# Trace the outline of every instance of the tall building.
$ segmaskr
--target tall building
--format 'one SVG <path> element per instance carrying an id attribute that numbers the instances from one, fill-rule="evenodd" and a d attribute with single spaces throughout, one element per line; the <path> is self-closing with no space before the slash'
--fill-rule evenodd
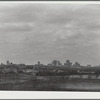
<path id="1" fill-rule="evenodd" d="M 69 67 L 73 66 L 72 65 L 72 61 L 71 63 L 70 60 L 66 60 L 66 63 L 65 61 L 64 66 Z"/>
<path id="2" fill-rule="evenodd" d="M 57 66 L 61 66 L 62 65 L 60 61 L 58 61 L 57 64 Z"/>
<path id="3" fill-rule="evenodd" d="M 6 63 L 8 65 L 12 65 L 13 63 L 11 61 L 11 64 L 8 60 Z"/>
<path id="4" fill-rule="evenodd" d="M 57 66 L 57 60 L 53 60 L 52 62 L 52 66 Z"/>
<path id="5" fill-rule="evenodd" d="M 63 65 L 59 62 L 61 61 L 54 60 L 52 62 L 52 66 L 60 66 Z"/>
<path id="6" fill-rule="evenodd" d="M 91 65 L 87 65 L 87 67 L 93 67 Z"/>
<path id="7" fill-rule="evenodd" d="M 10 65 L 10 62 L 8 61 L 5 63 L 8 65 Z"/>
<path id="8" fill-rule="evenodd" d="M 74 62 L 76 63 L 72 65 L 75 67 L 80 67 L 80 64 L 77 62 Z"/>
<path id="9" fill-rule="evenodd" d="M 38 61 L 38 65 L 40 65 L 40 61 Z"/>

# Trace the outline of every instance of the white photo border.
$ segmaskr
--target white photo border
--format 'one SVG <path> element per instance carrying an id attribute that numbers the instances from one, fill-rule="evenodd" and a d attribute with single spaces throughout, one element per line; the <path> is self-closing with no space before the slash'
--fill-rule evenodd
<path id="1" fill-rule="evenodd" d="M 100 92 L 78 92 L 74 91 L 76 92 L 71 92 L 67 91 L 63 92 L 57 91 L 58 92 L 51 91 L 53 92 L 49 91 L 0 91 L 0 99 L 100 99 Z M 60 3 L 67 4 L 65 3 L 70 4 L 84 4 L 82 3 L 87 4 L 100 4 L 100 1 L 0 1 L 0 3 L 19 3 L 17 2 L 22 3 Z"/>

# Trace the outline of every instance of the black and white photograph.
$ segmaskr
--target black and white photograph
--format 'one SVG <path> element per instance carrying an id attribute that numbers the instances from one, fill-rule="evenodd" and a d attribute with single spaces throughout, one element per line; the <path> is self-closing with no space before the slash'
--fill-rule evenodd
<path id="1" fill-rule="evenodd" d="M 80 3 L 74 2 L 76 3 L 50 2 L 16 2 L 0 2 L 0 91 L 45 91 L 79 91 L 100 92 L 100 3 L 96 4 L 97 3 Z"/>

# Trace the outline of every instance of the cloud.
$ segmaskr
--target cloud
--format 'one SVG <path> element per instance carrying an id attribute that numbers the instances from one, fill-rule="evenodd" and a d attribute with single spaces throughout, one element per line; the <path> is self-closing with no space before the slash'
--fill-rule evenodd
<path id="1" fill-rule="evenodd" d="M 17 63 L 21 62 L 30 63 L 36 62 L 37 60 L 41 60 L 45 63 L 46 63 L 54 59 L 58 59 L 59 60 L 64 61 L 67 59 L 71 59 L 72 61 L 76 61 L 76 60 L 82 63 L 83 64 L 89 64 L 87 63 L 95 64 L 99 64 L 99 60 L 100 41 L 100 34 L 99 36 L 100 29 L 99 31 L 100 25 L 100 5 L 82 4 L 56 4 L 50 3 L 52 4 L 46 3 L 47 4 L 35 3 L 0 3 L 0 45 L 1 43 L 0 51 L 1 61 L 9 60 L 9 59 L 16 62 Z"/>
<path id="2" fill-rule="evenodd" d="M 23 22 L 22 23 L 20 22 L 16 23 L 18 22 L 14 23 L 16 22 L 12 23 L 7 23 L 9 22 L 5 23 L 0 23 L 0 32 L 16 32 L 21 31 L 19 32 L 24 31 L 31 31 L 32 29 L 33 27 L 34 29 L 34 23 L 29 23 L 31 22 L 27 23 Z"/>

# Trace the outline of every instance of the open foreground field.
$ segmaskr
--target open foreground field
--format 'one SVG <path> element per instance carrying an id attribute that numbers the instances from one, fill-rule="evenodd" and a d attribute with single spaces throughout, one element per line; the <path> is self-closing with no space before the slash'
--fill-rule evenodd
<path id="1" fill-rule="evenodd" d="M 70 78 L 70 79 L 66 76 L 67 77 L 61 76 L 34 76 L 30 74 L 1 74 L 0 77 L 0 90 L 13 90 L 18 91 L 16 90 L 25 91 L 100 91 L 100 79 L 88 79 L 74 78 Z"/>

